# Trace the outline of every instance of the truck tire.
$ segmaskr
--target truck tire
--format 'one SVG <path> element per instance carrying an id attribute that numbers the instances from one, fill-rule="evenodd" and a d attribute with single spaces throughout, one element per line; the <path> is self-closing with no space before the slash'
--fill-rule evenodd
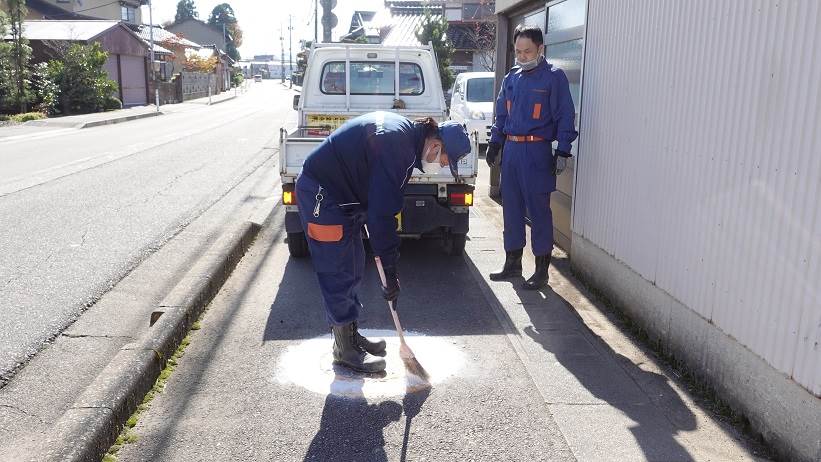
<path id="1" fill-rule="evenodd" d="M 466 242 L 466 234 L 446 234 L 444 240 L 444 249 L 447 254 L 451 256 L 461 256 L 463 255 Z"/>
<path id="2" fill-rule="evenodd" d="M 309 251 L 307 241 L 303 232 L 297 233 L 287 233 L 288 246 L 290 255 L 295 258 L 303 258 L 309 256 Z"/>

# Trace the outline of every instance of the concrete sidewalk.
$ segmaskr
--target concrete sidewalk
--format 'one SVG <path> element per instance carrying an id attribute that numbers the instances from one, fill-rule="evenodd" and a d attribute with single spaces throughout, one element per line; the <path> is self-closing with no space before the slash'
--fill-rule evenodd
<path id="1" fill-rule="evenodd" d="M 46 127 L 77 128 L 79 129 L 124 122 L 162 115 L 153 105 L 96 113 L 51 118 L 26 122 L 23 126 L 32 127 Z"/>
<path id="2" fill-rule="evenodd" d="M 104 112 L 51 118 L 26 122 L 22 124 L 0 127 L 0 139 L 14 136 L 32 134 L 41 132 L 45 128 L 71 128 L 80 129 L 125 122 L 163 115 L 165 113 L 170 113 L 184 111 L 191 105 L 212 105 L 230 101 L 246 93 L 232 89 L 213 96 L 209 99 L 208 97 L 194 99 L 175 104 L 161 105 L 159 112 L 154 104 Z"/>
<path id="3" fill-rule="evenodd" d="M 134 430 L 138 440 L 119 449 L 121 461 L 164 460 L 539 460 L 624 461 L 759 460 L 764 452 L 737 430 L 700 406 L 675 376 L 626 335 L 569 273 L 566 256 L 556 250 L 550 288 L 536 292 L 520 292 L 516 282 L 490 282 L 485 276 L 502 262 L 500 207 L 481 195 L 480 187 L 465 258 L 446 258 L 432 241 L 403 241 L 401 269 L 403 290 L 399 308 L 404 325 L 413 331 L 409 342 L 432 376 L 433 389 L 423 389 L 401 368 L 389 316 L 380 295 L 374 266 L 369 262 L 360 296 L 365 307 L 359 324 L 389 338 L 388 371 L 383 377 L 360 377 L 330 366 L 330 339 L 310 262 L 288 258 L 280 207 L 214 302 L 163 393 L 155 399 Z M 526 272 L 532 271 L 532 258 L 526 260 Z"/>

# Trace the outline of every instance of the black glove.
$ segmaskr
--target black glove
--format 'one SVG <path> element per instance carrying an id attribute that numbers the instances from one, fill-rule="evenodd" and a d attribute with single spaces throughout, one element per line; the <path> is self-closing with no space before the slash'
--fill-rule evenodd
<path id="1" fill-rule="evenodd" d="M 570 156 L 570 154 L 563 151 L 555 150 L 555 154 L 553 158 L 553 176 L 559 176 L 565 169 L 567 164 L 567 160 Z"/>
<path id="2" fill-rule="evenodd" d="M 486 161 L 488 166 L 492 167 L 495 165 L 497 157 L 501 148 L 501 146 L 497 143 L 489 143 L 486 152 Z"/>
<path id="3" fill-rule="evenodd" d="M 394 309 L 396 309 L 396 304 L 400 291 L 400 286 L 396 267 L 384 267 L 383 269 L 385 276 L 385 284 L 382 288 L 383 296 L 386 300 L 394 303 Z"/>

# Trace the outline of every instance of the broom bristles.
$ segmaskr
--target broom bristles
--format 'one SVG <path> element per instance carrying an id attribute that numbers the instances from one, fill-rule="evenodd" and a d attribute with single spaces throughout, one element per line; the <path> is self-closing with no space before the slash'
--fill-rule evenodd
<path id="1" fill-rule="evenodd" d="M 428 373 L 417 359 L 414 354 L 406 344 L 402 343 L 400 347 L 400 356 L 402 359 L 408 372 L 426 381 L 430 380 Z"/>
<path id="2" fill-rule="evenodd" d="M 430 378 L 428 373 L 415 357 L 409 358 L 403 358 L 404 363 L 407 371 L 408 372 L 418 377 L 427 382 Z"/>

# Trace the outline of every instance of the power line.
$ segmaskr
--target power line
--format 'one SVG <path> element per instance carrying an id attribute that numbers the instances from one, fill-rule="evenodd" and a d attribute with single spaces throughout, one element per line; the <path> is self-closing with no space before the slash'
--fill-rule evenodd
<path id="1" fill-rule="evenodd" d="M 116 4 L 120 4 L 121 2 L 120 0 L 116 0 L 108 3 L 85 9 L 73 11 L 73 13 L 80 13 L 97 9 L 105 7 L 111 5 Z"/>

